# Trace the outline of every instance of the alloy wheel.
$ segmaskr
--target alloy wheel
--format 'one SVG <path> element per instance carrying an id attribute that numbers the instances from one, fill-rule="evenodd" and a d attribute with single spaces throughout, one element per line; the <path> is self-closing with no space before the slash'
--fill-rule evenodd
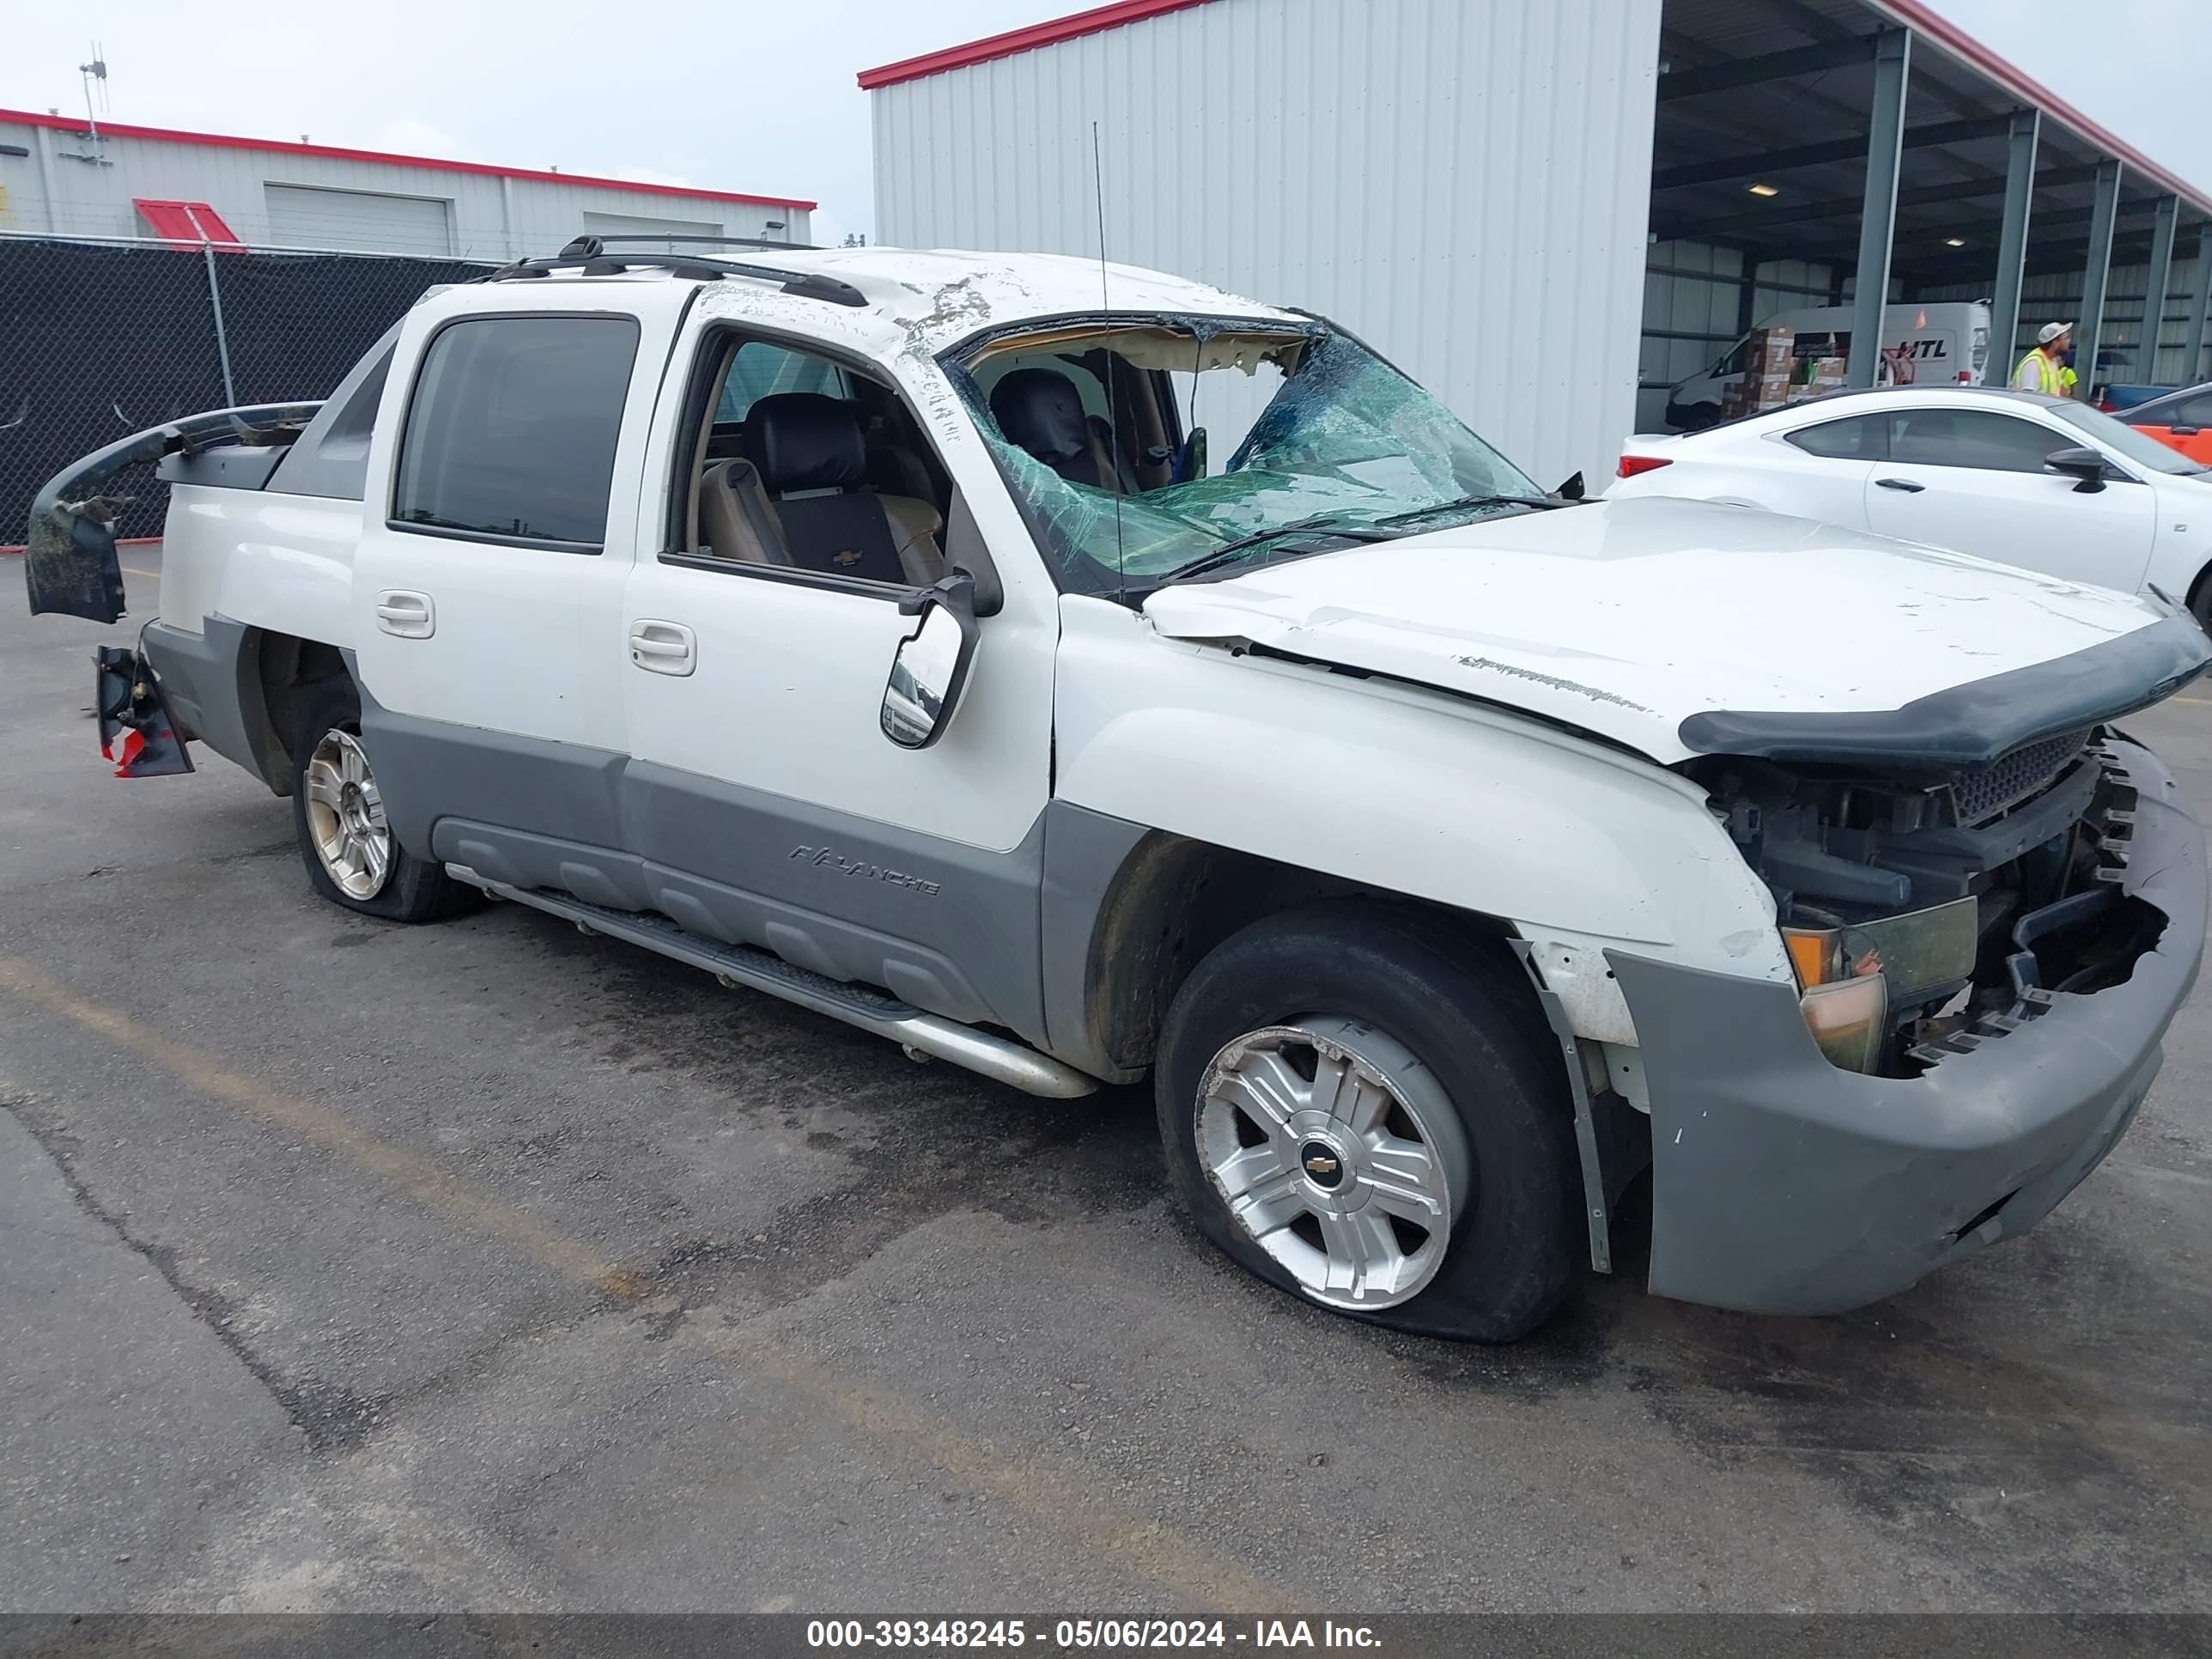
<path id="1" fill-rule="evenodd" d="M 361 902 L 374 898 L 386 885 L 396 859 L 383 804 L 365 754 L 356 736 L 341 728 L 326 732 L 313 750 L 305 770 L 307 822 L 317 854 L 325 873 L 346 896 Z"/>
<path id="2" fill-rule="evenodd" d="M 1468 1189 L 1471 1158 L 1464 1129 L 1436 1076 L 1405 1046 L 1366 1023 L 1339 1016 L 1309 1016 L 1239 1036 L 1221 1048 L 1205 1069 L 1196 1109 L 1196 1143 L 1208 1176 L 1238 1225 L 1317 1302 L 1341 1310 L 1375 1310 L 1401 1304 L 1425 1289 L 1441 1266 Z"/>

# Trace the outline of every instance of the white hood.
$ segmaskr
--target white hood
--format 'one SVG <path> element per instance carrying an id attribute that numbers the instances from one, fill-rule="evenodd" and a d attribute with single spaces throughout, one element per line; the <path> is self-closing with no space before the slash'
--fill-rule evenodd
<path id="1" fill-rule="evenodd" d="M 1241 639 L 1290 654 L 1429 684 L 1591 731 L 1671 764 L 1696 752 L 1679 735 L 1684 718 L 1715 709 L 1791 714 L 1890 712 L 1931 694 L 2063 657 L 2160 623 L 2166 613 L 2146 601 L 1931 548 L 1763 512 L 1664 498 L 1634 498 L 1481 520 L 1462 527 L 1285 562 L 1228 580 L 1174 585 L 1151 596 L 1144 612 L 1162 635 L 1185 640 Z"/>

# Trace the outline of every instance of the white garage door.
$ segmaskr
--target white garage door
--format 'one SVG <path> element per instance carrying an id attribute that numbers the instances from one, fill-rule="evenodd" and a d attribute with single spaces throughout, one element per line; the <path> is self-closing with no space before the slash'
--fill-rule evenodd
<path id="1" fill-rule="evenodd" d="M 264 188 L 272 239 L 278 246 L 390 252 L 446 257 L 453 252 L 450 205 L 445 199 L 269 183 Z"/>
<path id="2" fill-rule="evenodd" d="M 725 230 L 721 222 L 637 216 L 586 210 L 581 214 L 583 232 L 603 235 L 647 236 L 720 236 Z"/>

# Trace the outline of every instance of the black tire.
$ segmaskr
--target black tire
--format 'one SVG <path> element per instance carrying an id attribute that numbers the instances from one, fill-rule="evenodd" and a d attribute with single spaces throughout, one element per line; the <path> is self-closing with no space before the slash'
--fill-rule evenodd
<path id="1" fill-rule="evenodd" d="M 381 884 L 366 898 L 350 896 L 333 878 L 318 853 L 310 823 L 307 771 L 311 759 L 327 734 L 341 732 L 359 738 L 361 721 L 358 694 L 349 680 L 341 676 L 324 682 L 311 696 L 291 763 L 291 782 L 295 834 L 311 884 L 319 896 L 340 907 L 361 914 L 409 923 L 434 921 L 470 908 L 480 896 L 476 890 L 452 879 L 439 863 L 413 856 L 392 836 L 391 861 Z"/>
<path id="2" fill-rule="evenodd" d="M 1530 988 L 1499 946 L 1463 936 L 1421 914 L 1352 902 L 1333 902 L 1261 920 L 1232 936 L 1201 961 L 1175 996 L 1164 1021 L 1154 1075 L 1162 1139 L 1176 1187 L 1202 1233 L 1261 1279 L 1304 1297 L 1297 1280 L 1237 1221 L 1201 1159 L 1196 1122 L 1200 1085 L 1214 1057 L 1237 1036 L 1310 1015 L 1340 1015 L 1370 1024 L 1401 1045 L 1440 1082 L 1466 1138 L 1471 1170 L 1441 1263 L 1425 1286 L 1397 1306 L 1351 1315 L 1412 1333 L 1486 1342 L 1511 1342 L 1544 1322 L 1578 1285 L 1589 1254 L 1568 1080 Z"/>
<path id="3" fill-rule="evenodd" d="M 2199 574 L 2189 597 L 2188 607 L 2201 626 L 2212 634 L 2212 568 Z"/>

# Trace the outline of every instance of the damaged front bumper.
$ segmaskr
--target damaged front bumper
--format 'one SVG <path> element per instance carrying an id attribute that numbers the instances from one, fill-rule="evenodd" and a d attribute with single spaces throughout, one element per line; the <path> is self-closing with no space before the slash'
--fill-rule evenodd
<path id="1" fill-rule="evenodd" d="M 2124 981 L 2094 992 L 2038 994 L 2041 1014 L 1938 1060 L 1917 1078 L 1883 1078 L 1838 1070 L 1813 1043 L 1792 985 L 1737 978 L 1613 951 L 1607 953 L 1635 1022 L 1650 1094 L 1653 1178 L 1650 1289 L 1668 1297 L 1747 1311 L 1804 1315 L 1847 1310 L 1900 1291 L 1934 1268 L 2027 1229 L 2048 1212 L 2111 1151 L 2148 1091 L 2162 1060 L 2161 1037 L 2195 981 L 2203 950 L 2208 894 L 2203 836 L 2165 767 L 2139 744 L 2111 739 L 2111 763 L 2137 792 L 2135 822 L 2118 885 L 2163 915 L 2166 926 Z"/>

